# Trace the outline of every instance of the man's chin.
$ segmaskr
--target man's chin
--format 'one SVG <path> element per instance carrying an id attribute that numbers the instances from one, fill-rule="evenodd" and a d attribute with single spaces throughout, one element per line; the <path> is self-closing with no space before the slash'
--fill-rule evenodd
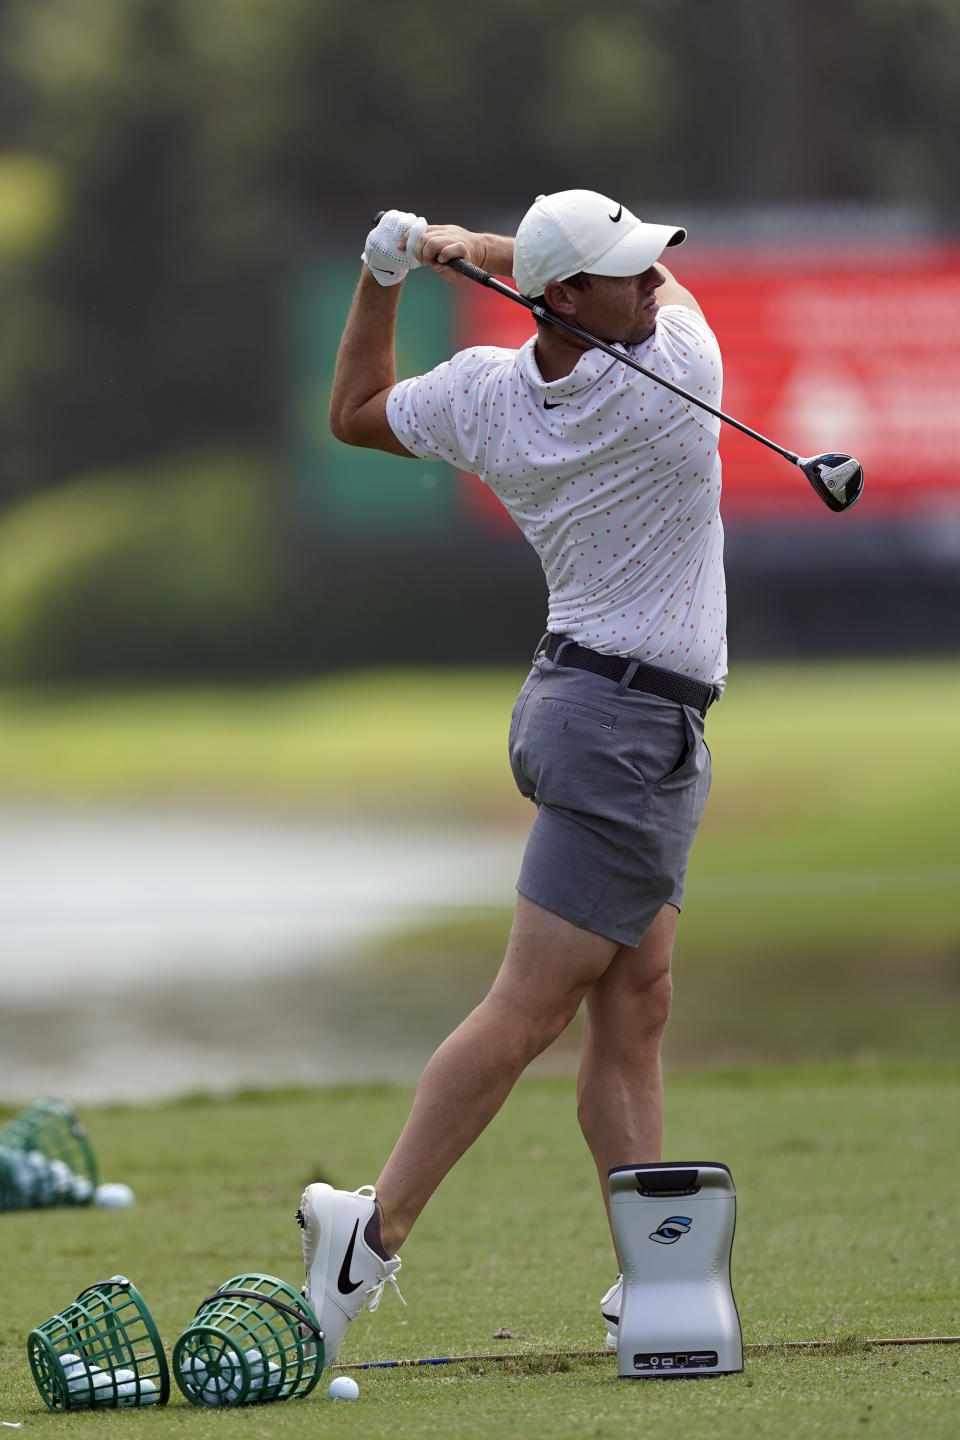
<path id="1" fill-rule="evenodd" d="M 637 328 L 624 343 L 634 345 L 640 344 L 650 339 L 654 335 L 656 327 L 656 320 L 654 319 L 642 327 Z"/>
<path id="2" fill-rule="evenodd" d="M 597 338 L 601 339 L 606 345 L 622 345 L 626 346 L 642 344 L 654 335 L 656 327 L 656 318 L 639 325 L 626 335 L 608 335 L 598 334 Z"/>

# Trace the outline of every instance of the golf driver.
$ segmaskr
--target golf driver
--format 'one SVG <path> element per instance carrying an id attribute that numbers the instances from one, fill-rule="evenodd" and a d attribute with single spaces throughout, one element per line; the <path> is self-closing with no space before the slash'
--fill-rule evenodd
<path id="1" fill-rule="evenodd" d="M 445 263 L 464 277 L 489 288 L 527 309 L 538 319 L 566 330 L 593 348 L 597 348 L 771 449 L 800 469 L 824 504 L 835 512 L 845 511 L 854 504 L 862 492 L 864 479 L 862 467 L 854 457 L 841 453 L 830 452 L 806 458 L 801 457 L 642 365 L 622 351 L 606 343 L 523 296 L 482 269 L 463 259 L 454 259 Z M 376 225 L 384 212 L 380 211 L 373 219 Z"/>

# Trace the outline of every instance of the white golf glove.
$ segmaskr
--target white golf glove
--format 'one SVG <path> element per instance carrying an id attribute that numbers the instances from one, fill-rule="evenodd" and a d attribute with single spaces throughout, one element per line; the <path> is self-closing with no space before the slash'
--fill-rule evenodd
<path id="1" fill-rule="evenodd" d="M 400 283 L 411 270 L 420 267 L 421 262 L 414 257 L 414 248 L 427 227 L 426 219 L 407 212 L 388 210 L 383 214 L 375 228 L 368 233 L 362 259 L 381 286 L 390 286 Z M 405 250 L 399 250 L 396 246 L 406 233 L 408 236 Z"/>

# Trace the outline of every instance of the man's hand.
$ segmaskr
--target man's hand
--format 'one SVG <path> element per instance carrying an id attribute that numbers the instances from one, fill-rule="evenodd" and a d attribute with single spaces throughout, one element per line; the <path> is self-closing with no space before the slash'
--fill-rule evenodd
<path id="1" fill-rule="evenodd" d="M 448 262 L 457 258 L 464 259 L 494 275 L 508 275 L 512 272 L 513 252 L 513 237 L 503 237 L 490 234 L 473 232 L 454 224 L 427 225 L 418 237 L 409 236 L 407 243 L 408 252 L 412 248 L 418 263 L 430 266 L 437 272 L 452 280 L 459 278 L 456 273 L 448 268 Z"/>
<path id="2" fill-rule="evenodd" d="M 422 262 L 414 253 L 417 243 L 427 227 L 426 218 L 396 210 L 389 210 L 383 213 L 374 229 L 369 232 L 361 258 L 380 285 L 385 287 L 399 284 L 412 269 L 418 268 Z"/>

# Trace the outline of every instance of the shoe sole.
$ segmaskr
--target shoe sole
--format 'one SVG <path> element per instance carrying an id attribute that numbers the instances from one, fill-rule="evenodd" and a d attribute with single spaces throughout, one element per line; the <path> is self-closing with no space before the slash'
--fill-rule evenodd
<path id="1" fill-rule="evenodd" d="M 306 1271 L 306 1281 L 309 1292 L 309 1302 L 318 1315 L 323 1305 L 326 1286 L 326 1278 L 332 1235 L 332 1217 L 334 1194 L 333 1187 L 323 1182 L 317 1182 L 306 1187 L 301 1200 L 301 1210 L 305 1216 L 309 1215 L 308 1226 L 311 1233 L 315 1233 L 315 1226 L 319 1233 L 319 1242 Z M 311 1278 L 321 1259 L 324 1283 L 319 1297 L 315 1295 L 311 1282 Z"/>

